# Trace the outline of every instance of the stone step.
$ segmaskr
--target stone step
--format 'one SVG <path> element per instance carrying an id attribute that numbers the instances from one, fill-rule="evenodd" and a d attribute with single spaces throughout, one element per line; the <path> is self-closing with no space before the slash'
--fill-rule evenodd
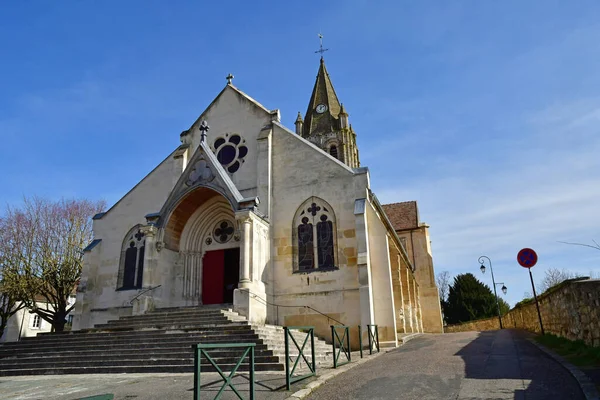
<path id="1" fill-rule="evenodd" d="M 113 334 L 105 333 L 107 334 L 82 335 L 64 336 L 59 338 L 53 337 L 41 337 L 37 340 L 24 340 L 20 342 L 15 342 L 7 343 L 6 348 L 25 346 L 54 345 L 85 343 L 90 345 L 99 341 L 106 343 L 157 340 L 164 340 L 168 341 L 186 339 L 195 339 L 202 342 L 207 342 L 211 340 L 226 337 L 250 337 L 257 338 L 259 335 L 250 329 L 240 329 L 238 330 L 189 331 L 191 332 L 170 333 L 151 331 L 139 331 L 126 335 L 117 333 Z"/>
<path id="2" fill-rule="evenodd" d="M 115 350 L 101 350 L 71 351 L 56 351 L 36 352 L 22 353 L 16 352 L 5 357 L 1 358 L 0 368 L 4 361 L 35 358 L 40 359 L 40 353 L 45 358 L 53 359 L 74 358 L 84 359 L 91 358 L 97 359 L 102 357 L 109 358 L 118 358 L 119 360 L 128 359 L 152 359 L 167 358 L 177 355 L 185 355 L 185 357 L 190 357 L 194 354 L 191 345 L 190 347 L 151 349 L 144 351 L 129 351 L 121 349 Z M 212 356 L 225 357 L 238 356 L 241 354 L 238 349 L 222 349 L 222 350 L 208 352 Z M 256 345 L 254 354 L 262 356 L 273 356 L 273 352 L 269 350 L 263 345 Z"/>
<path id="3" fill-rule="evenodd" d="M 44 353 L 56 351 L 65 351 L 69 349 L 82 351 L 93 348 L 95 350 L 122 350 L 133 349 L 141 351 L 148 351 L 155 348 L 175 347 L 186 348 L 191 348 L 192 345 L 199 342 L 195 340 L 187 340 L 185 341 L 177 341 L 161 342 L 151 341 L 144 343 L 132 343 L 132 342 L 113 344 L 95 344 L 92 346 L 83 344 L 71 345 L 67 344 L 63 346 L 54 346 L 50 348 L 42 346 L 37 347 L 33 346 L 21 347 L 17 347 L 10 349 L 0 349 L 0 359 L 7 355 L 21 352 L 24 353 L 28 351 Z M 217 340 L 211 340 L 209 344 L 230 343 L 247 343 L 264 344 L 261 339 L 254 338 L 250 339 L 246 338 L 241 339 L 237 338 L 226 338 Z"/>
<path id="4" fill-rule="evenodd" d="M 161 329 L 151 328 L 140 330 L 113 330 L 75 331 L 65 334 L 44 333 L 37 336 L 21 338 L 21 342 L 36 341 L 48 340 L 57 341 L 72 340 L 81 338 L 87 340 L 95 338 L 114 337 L 121 337 L 125 338 L 130 337 L 167 335 L 188 334 L 207 334 L 212 332 L 217 333 L 235 334 L 253 331 L 248 325 L 223 325 L 225 326 L 207 327 L 195 327 L 183 329 Z M 9 342 L 5 343 L 15 345 L 20 342 Z"/>
<path id="5" fill-rule="evenodd" d="M 223 321 L 212 323 L 183 322 L 173 321 L 172 322 L 145 324 L 140 323 L 140 324 L 102 324 L 94 326 L 96 330 L 109 331 L 138 330 L 149 329 L 153 328 L 162 330 L 175 329 L 205 328 L 212 327 L 228 326 L 233 323 L 227 323 Z"/>
<path id="6" fill-rule="evenodd" d="M 217 306 L 162 309 L 138 316 L 122 317 L 80 332 L 42 335 L 0 348 L 0 376 L 45 374 L 145 372 L 193 372 L 193 352 L 192 345 L 200 343 L 213 344 L 244 343 L 255 343 L 256 371 L 280 371 L 284 369 L 285 361 L 284 331 L 282 327 L 271 325 L 256 325 L 248 323 L 246 319 L 230 309 L 231 305 L 215 305 Z M 224 371 L 232 368 L 239 359 L 240 349 L 217 348 L 208 350 L 210 356 L 223 365 Z M 331 362 L 332 353 L 331 346 L 315 336 L 315 361 L 319 365 Z M 299 331 L 291 331 L 291 335 L 301 347 L 307 334 Z M 290 342 L 290 357 L 293 363 L 298 357 L 297 347 Z M 204 358 L 202 364 L 202 371 L 215 371 Z M 305 357 L 312 362 L 310 348 L 306 348 Z M 306 368 L 305 360 L 301 359 L 297 368 Z M 248 366 L 245 360 L 240 370 L 247 370 Z"/>
<path id="7" fill-rule="evenodd" d="M 7 356 L 2 358 L 2 360 L 32 357 L 39 357 L 38 353 L 44 353 L 44 357 L 75 357 L 79 356 L 94 357 L 111 357 L 130 358 L 134 359 L 156 357 L 167 357 L 173 354 L 193 354 L 192 345 L 183 347 L 171 347 L 149 348 L 145 351 L 138 350 L 116 349 L 112 350 L 108 349 L 99 349 L 93 348 L 86 350 L 65 350 L 45 349 L 39 352 L 22 352 L 16 351 Z M 237 348 L 218 348 L 207 351 L 211 355 L 221 356 L 228 355 L 235 355 L 241 351 Z M 256 344 L 255 349 L 255 354 L 270 355 L 273 353 L 265 344 Z"/>
<path id="8" fill-rule="evenodd" d="M 193 358 L 193 349 L 191 348 L 175 348 L 147 351 L 149 352 L 117 351 L 103 351 L 93 350 L 81 352 L 74 351 L 56 352 L 44 353 L 45 359 L 50 359 L 58 361 L 79 361 L 85 359 L 122 361 L 123 360 L 142 360 L 180 358 Z M 14 364 L 21 361 L 30 360 L 41 361 L 38 353 L 17 353 L 9 357 L 2 358 L 2 365 L 7 364 Z M 211 350 L 207 353 L 212 357 L 220 358 L 227 357 L 239 357 L 241 354 L 240 349 L 233 349 Z M 273 352 L 264 347 L 256 346 L 254 354 L 258 357 L 274 357 Z"/>
<path id="9" fill-rule="evenodd" d="M 148 314 L 152 314 L 164 312 L 184 312 L 203 311 L 220 310 L 233 309 L 233 303 L 224 303 L 222 304 L 217 304 L 192 306 L 176 307 L 169 307 L 157 308 L 147 313 Z"/>
<path id="10" fill-rule="evenodd" d="M 121 327 L 114 325 L 98 328 L 91 328 L 83 330 L 80 332 L 87 333 L 121 332 L 145 331 L 160 330 L 166 330 L 170 331 L 177 330 L 189 331 L 206 329 L 213 328 L 225 328 L 247 326 L 249 325 L 244 322 L 225 322 L 221 324 L 200 325 L 202 326 L 195 325 L 184 327 L 171 327 L 159 328 L 151 326 L 131 327 Z M 39 335 L 37 336 L 51 334 L 49 333 L 44 333 Z"/>
<path id="11" fill-rule="evenodd" d="M 44 368 L 55 367 L 94 367 L 115 365 L 115 360 L 95 359 L 97 358 L 89 359 L 67 360 L 50 358 L 40 359 L 27 358 L 27 359 L 6 360 L 0 368 L 2 370 L 17 369 L 34 366 Z M 117 361 L 117 365 L 127 365 L 131 366 L 146 365 L 161 365 L 165 364 L 172 365 L 193 365 L 194 360 L 193 353 L 186 356 L 180 357 L 137 359 L 131 359 L 123 358 Z M 217 357 L 210 356 L 217 365 L 224 364 L 234 364 L 238 362 L 242 353 L 233 356 Z M 271 355 L 255 355 L 255 363 L 274 363 L 279 362 L 279 358 Z"/>
<path id="12" fill-rule="evenodd" d="M 32 345 L 36 346 L 40 344 L 57 344 L 86 342 L 90 344 L 97 341 L 132 341 L 148 339 L 178 340 L 184 338 L 194 338 L 203 339 L 204 343 L 212 338 L 233 337 L 258 337 L 257 333 L 250 329 L 245 330 L 236 330 L 230 331 L 226 330 L 220 331 L 194 331 L 179 333 L 155 333 L 151 331 L 138 331 L 138 334 L 124 335 L 95 335 L 89 337 L 85 335 L 69 336 L 65 336 L 61 340 L 53 338 L 41 337 L 37 340 L 31 340 L 7 343 L 6 348 L 20 346 L 28 346 Z"/>
<path id="13" fill-rule="evenodd" d="M 107 323 L 101 324 L 97 324 L 93 327 L 98 328 L 123 327 L 127 326 L 138 327 L 148 327 L 160 325 L 180 325 L 184 324 L 201 326 L 220 325 L 231 323 L 233 322 L 224 317 L 220 317 L 218 318 L 199 318 L 161 319 L 156 319 L 141 321 L 129 321 L 115 320 L 107 321 Z"/>
<path id="14" fill-rule="evenodd" d="M 24 368 L 8 370 L 0 370 L 0 376 L 39 375 L 47 375 L 52 374 L 56 375 L 65 374 L 100 374 L 141 373 L 190 373 L 194 371 L 193 363 L 192 365 L 163 365 L 151 366 L 145 365 L 133 366 L 121 365 L 115 366 L 89 367 L 40 368 Z M 255 364 L 255 371 L 282 371 L 286 368 L 280 363 Z M 201 368 L 201 372 L 216 372 L 216 369 L 211 365 L 202 363 Z M 235 366 L 235 364 L 218 365 L 224 371 L 231 371 Z M 238 369 L 238 371 L 249 371 L 249 364 L 243 362 Z"/>
<path id="15" fill-rule="evenodd" d="M 132 318 L 126 319 L 108 320 L 107 323 L 149 323 L 154 322 L 192 320 L 202 321 L 217 320 L 227 320 L 226 316 L 221 314 L 219 315 L 193 315 L 179 316 L 175 317 L 171 316 L 150 317 L 150 316 L 143 318 Z"/>
<path id="16" fill-rule="evenodd" d="M 225 316 L 224 311 L 213 311 L 209 312 L 202 312 L 174 313 L 158 313 L 156 314 L 150 313 L 142 315 L 128 316 L 121 317 L 116 320 L 123 321 L 142 321 L 150 319 L 170 319 L 193 318 L 216 318 Z"/>

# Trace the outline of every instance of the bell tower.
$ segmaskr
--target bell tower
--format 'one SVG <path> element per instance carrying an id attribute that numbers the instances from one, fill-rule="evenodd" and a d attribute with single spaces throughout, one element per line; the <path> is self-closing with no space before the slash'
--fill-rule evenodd
<path id="1" fill-rule="evenodd" d="M 356 134 L 349 123 L 348 114 L 338 99 L 327 71 L 322 53 L 327 50 L 322 47 L 322 35 L 319 35 L 321 42 L 321 48 L 317 52 L 321 53 L 320 64 L 313 90 L 304 119 L 302 121 L 300 112 L 296 121 L 296 133 L 308 140 L 332 156 L 343 162 L 353 169 L 360 166 L 358 149 L 356 145 Z"/>

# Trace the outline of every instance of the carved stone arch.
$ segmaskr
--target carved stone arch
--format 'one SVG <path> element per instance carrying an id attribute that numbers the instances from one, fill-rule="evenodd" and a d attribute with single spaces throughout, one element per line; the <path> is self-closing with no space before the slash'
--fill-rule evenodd
<path id="1" fill-rule="evenodd" d="M 125 236 L 122 243 L 117 280 L 117 290 L 138 289 L 142 287 L 143 270 L 144 264 L 145 242 L 145 236 L 141 229 L 143 225 L 139 224 L 129 230 Z"/>
<path id="2" fill-rule="evenodd" d="M 328 270 L 337 268 L 338 263 L 337 246 L 337 221 L 333 207 L 326 201 L 316 196 L 312 196 L 303 202 L 298 208 L 296 212 L 292 223 L 293 265 L 294 272 L 309 272 L 312 270 Z M 309 249 L 312 244 L 312 266 L 311 263 Z"/>
<path id="3" fill-rule="evenodd" d="M 164 230 L 163 240 L 166 248 L 175 251 L 180 251 L 180 241 L 183 230 L 191 216 L 196 212 L 207 202 L 216 197 L 223 199 L 229 204 L 230 210 L 235 210 L 237 205 L 237 201 L 231 199 L 220 189 L 204 185 L 192 187 L 180 195 L 172 204 L 167 207 L 164 215 L 166 216 L 163 221 L 162 226 Z"/>
<path id="4" fill-rule="evenodd" d="M 186 220 L 180 234 L 178 245 L 179 251 L 179 257 L 177 265 L 182 277 L 182 296 L 186 299 L 199 299 L 202 293 L 204 272 L 203 268 L 205 252 L 215 250 L 222 250 L 239 246 L 239 244 L 233 237 L 236 230 L 234 213 L 227 199 L 219 195 L 215 195 L 198 205 L 194 211 Z M 214 232 L 224 222 L 231 231 L 227 241 L 220 243 L 214 239 Z"/>
<path id="5" fill-rule="evenodd" d="M 237 230 L 235 226 L 235 216 L 233 211 L 228 202 L 222 197 L 218 196 L 212 198 L 206 202 L 191 215 L 183 230 L 181 235 L 180 246 L 181 251 L 205 252 L 207 248 L 211 247 L 218 249 L 237 246 L 212 246 L 214 243 L 207 243 L 207 239 L 213 239 L 212 234 L 219 223 L 223 221 L 228 221 Z"/>

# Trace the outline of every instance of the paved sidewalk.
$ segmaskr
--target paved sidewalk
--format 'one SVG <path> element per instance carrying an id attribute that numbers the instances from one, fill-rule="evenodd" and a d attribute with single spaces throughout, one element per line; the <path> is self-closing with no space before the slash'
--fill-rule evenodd
<path id="1" fill-rule="evenodd" d="M 106 374 L 0 377 L 0 399 L 23 400 L 72 400 L 109 393 L 115 395 L 114 399 L 163 400 L 193 399 L 193 374 L 163 374 Z M 331 364 L 317 367 L 317 376 L 293 384 L 291 390 L 287 391 L 285 385 L 285 373 L 256 373 L 256 381 L 255 390 L 257 399 L 274 400 L 284 400 L 304 389 L 307 394 L 326 379 L 381 356 L 384 352 L 370 356 L 366 350 L 362 361 L 358 352 L 353 352 L 351 363 L 334 370 Z M 217 373 L 201 373 L 201 399 L 213 399 L 222 386 L 223 382 Z M 249 386 L 247 373 L 240 373 L 233 379 L 233 383 L 243 396 L 247 398 Z M 235 393 L 228 388 L 221 399 L 238 399 Z"/>
<path id="2" fill-rule="evenodd" d="M 569 372 L 527 340 L 527 335 L 521 332 L 506 329 L 500 331 L 478 332 L 468 332 L 439 335 L 424 335 L 399 348 L 385 354 L 374 362 L 359 366 L 333 379 L 310 394 L 308 399 L 323 400 L 351 399 L 362 400 L 389 399 L 418 400 L 451 400 L 497 399 L 516 400 L 583 400 L 584 396 L 577 382 Z"/>

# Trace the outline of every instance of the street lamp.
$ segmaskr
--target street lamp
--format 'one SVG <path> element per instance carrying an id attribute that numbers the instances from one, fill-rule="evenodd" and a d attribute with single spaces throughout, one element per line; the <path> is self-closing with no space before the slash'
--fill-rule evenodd
<path id="1" fill-rule="evenodd" d="M 507 290 L 506 286 L 502 282 L 498 283 L 495 282 L 494 277 L 492 265 L 490 258 L 484 255 L 479 257 L 478 261 L 480 264 L 480 271 L 485 274 L 486 268 L 484 264 L 485 258 L 488 261 L 492 277 L 493 284 L 495 297 L 496 299 L 500 329 L 503 329 L 501 315 L 497 293 L 496 289 L 496 285 L 503 285 L 501 289 L 504 294 L 506 294 Z"/>

